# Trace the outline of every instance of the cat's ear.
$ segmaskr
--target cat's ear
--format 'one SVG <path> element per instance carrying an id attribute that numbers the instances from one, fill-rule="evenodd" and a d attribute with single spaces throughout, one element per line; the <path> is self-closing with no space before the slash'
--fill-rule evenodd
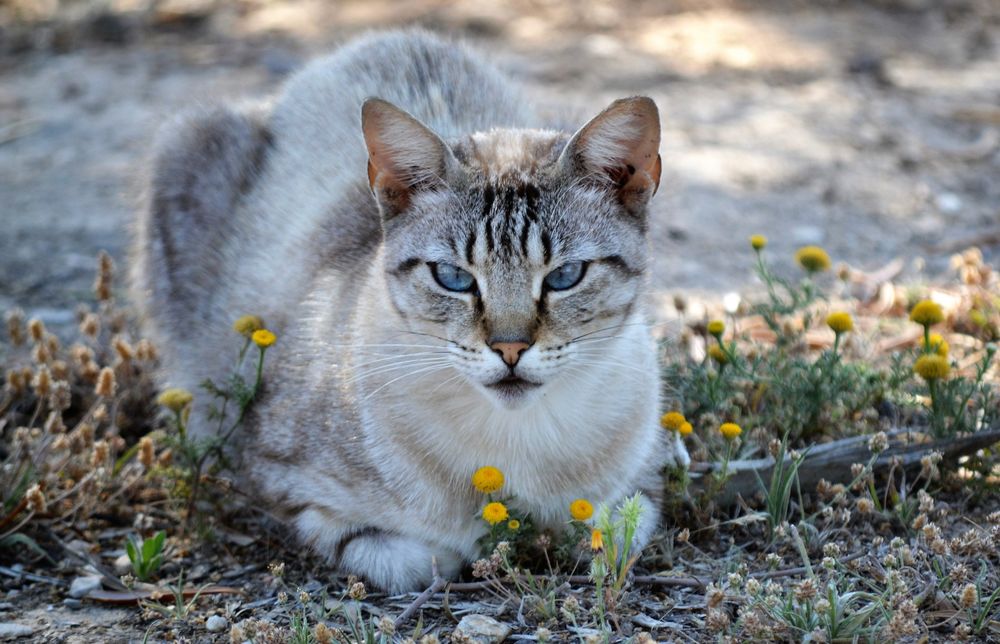
<path id="1" fill-rule="evenodd" d="M 369 156 L 368 167 L 369 184 L 387 218 L 393 216 L 407 209 L 412 195 L 419 191 L 432 189 L 442 186 L 449 162 L 453 160 L 453 155 L 445 143 L 438 136 L 412 116 L 388 102 L 377 98 L 368 98 L 362 106 L 362 130 Z"/>
<path id="2" fill-rule="evenodd" d="M 565 171 L 590 181 L 595 181 L 614 190 L 622 203 L 630 212 L 639 213 L 658 188 L 661 170 L 659 151 L 660 137 L 660 122 L 657 108 L 653 100 L 647 97 L 631 97 L 617 100 L 580 129 L 567 144 L 559 159 Z"/>

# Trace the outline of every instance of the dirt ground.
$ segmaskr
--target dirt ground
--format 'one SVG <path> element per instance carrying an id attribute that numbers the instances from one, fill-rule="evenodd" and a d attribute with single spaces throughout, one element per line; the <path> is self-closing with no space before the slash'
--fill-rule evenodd
<path id="1" fill-rule="evenodd" d="M 747 3 L 749 10 L 730 2 L 561 2 L 520 0 L 497 2 L 294 2 L 173 0 L 150 3 L 54 1 L 0 4 L 0 278 L 0 310 L 16 304 L 56 327 L 71 320 L 71 307 L 89 289 L 93 254 L 102 247 L 123 260 L 142 164 L 158 122 L 194 104 L 271 93 L 306 60 L 365 30 L 417 24 L 472 41 L 547 104 L 562 103 L 582 114 L 592 113 L 617 96 L 642 93 L 655 97 L 663 114 L 663 184 L 654 205 L 655 292 L 739 290 L 750 283 L 747 235 L 767 234 L 776 256 L 788 256 L 800 244 L 823 244 L 837 260 L 868 271 L 901 256 L 916 279 L 945 270 L 951 252 L 977 242 L 994 261 L 1000 232 L 1000 5 L 991 1 L 784 2 Z"/>
<path id="2" fill-rule="evenodd" d="M 187 106 L 274 92 L 303 62 L 365 30 L 416 25 L 471 41 L 548 105 L 564 104 L 578 114 L 594 113 L 615 97 L 642 93 L 656 98 L 663 116 L 663 182 L 654 204 L 655 294 L 698 293 L 713 298 L 751 286 L 749 234 L 765 233 L 775 256 L 788 257 L 802 244 L 822 244 L 836 261 L 870 271 L 901 257 L 910 280 L 932 279 L 946 270 L 951 253 L 976 244 L 996 266 L 1000 243 L 1000 4 L 993 0 L 776 1 L 642 0 L 597 1 L 499 0 L 494 2 L 266 0 L 103 0 L 7 0 L 0 8 L 0 312 L 16 304 L 57 330 L 72 324 L 74 304 L 89 297 L 96 251 L 106 249 L 123 264 L 141 168 L 158 123 Z M 105 609 L 73 610 L 62 605 L 63 590 L 34 588 L 36 610 L 17 619 L 40 624 L 61 642 L 115 641 L 144 635 L 135 613 Z M 0 623 L 15 616 L 0 601 Z"/>

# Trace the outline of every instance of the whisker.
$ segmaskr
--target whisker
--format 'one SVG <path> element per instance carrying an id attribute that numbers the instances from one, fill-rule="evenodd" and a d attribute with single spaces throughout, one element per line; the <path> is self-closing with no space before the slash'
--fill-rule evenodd
<path id="1" fill-rule="evenodd" d="M 450 364 L 443 366 L 433 366 L 427 367 L 406 373 L 385 383 L 364 397 L 362 401 L 366 401 L 383 389 L 404 378 L 425 373 L 429 371 L 433 372 L 450 368 Z"/>

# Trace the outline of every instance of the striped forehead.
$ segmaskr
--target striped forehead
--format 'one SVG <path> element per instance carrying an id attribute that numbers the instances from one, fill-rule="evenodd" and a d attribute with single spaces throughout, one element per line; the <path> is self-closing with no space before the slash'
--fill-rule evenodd
<path id="1" fill-rule="evenodd" d="M 552 254 L 551 238 L 539 216 L 538 210 L 541 191 L 534 183 L 487 183 L 473 190 L 473 201 L 479 204 L 479 215 L 471 219 L 471 225 L 464 243 L 465 259 L 471 265 L 481 265 L 506 260 L 518 260 L 536 264 L 548 264 Z"/>

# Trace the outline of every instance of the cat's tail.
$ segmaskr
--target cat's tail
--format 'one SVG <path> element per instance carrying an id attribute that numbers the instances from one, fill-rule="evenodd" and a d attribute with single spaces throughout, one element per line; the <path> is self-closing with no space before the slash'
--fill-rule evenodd
<path id="1" fill-rule="evenodd" d="M 203 353 L 213 328 L 231 324 L 218 304 L 239 230 L 238 212 L 242 202 L 263 174 L 272 145 L 265 106 L 242 109 L 216 107 L 182 115 L 165 126 L 158 137 L 143 191 L 143 202 L 134 229 L 130 268 L 131 293 L 141 315 L 145 332 L 159 344 L 164 359 L 165 381 L 177 386 L 186 379 L 180 371 L 197 366 L 197 354 Z"/>

